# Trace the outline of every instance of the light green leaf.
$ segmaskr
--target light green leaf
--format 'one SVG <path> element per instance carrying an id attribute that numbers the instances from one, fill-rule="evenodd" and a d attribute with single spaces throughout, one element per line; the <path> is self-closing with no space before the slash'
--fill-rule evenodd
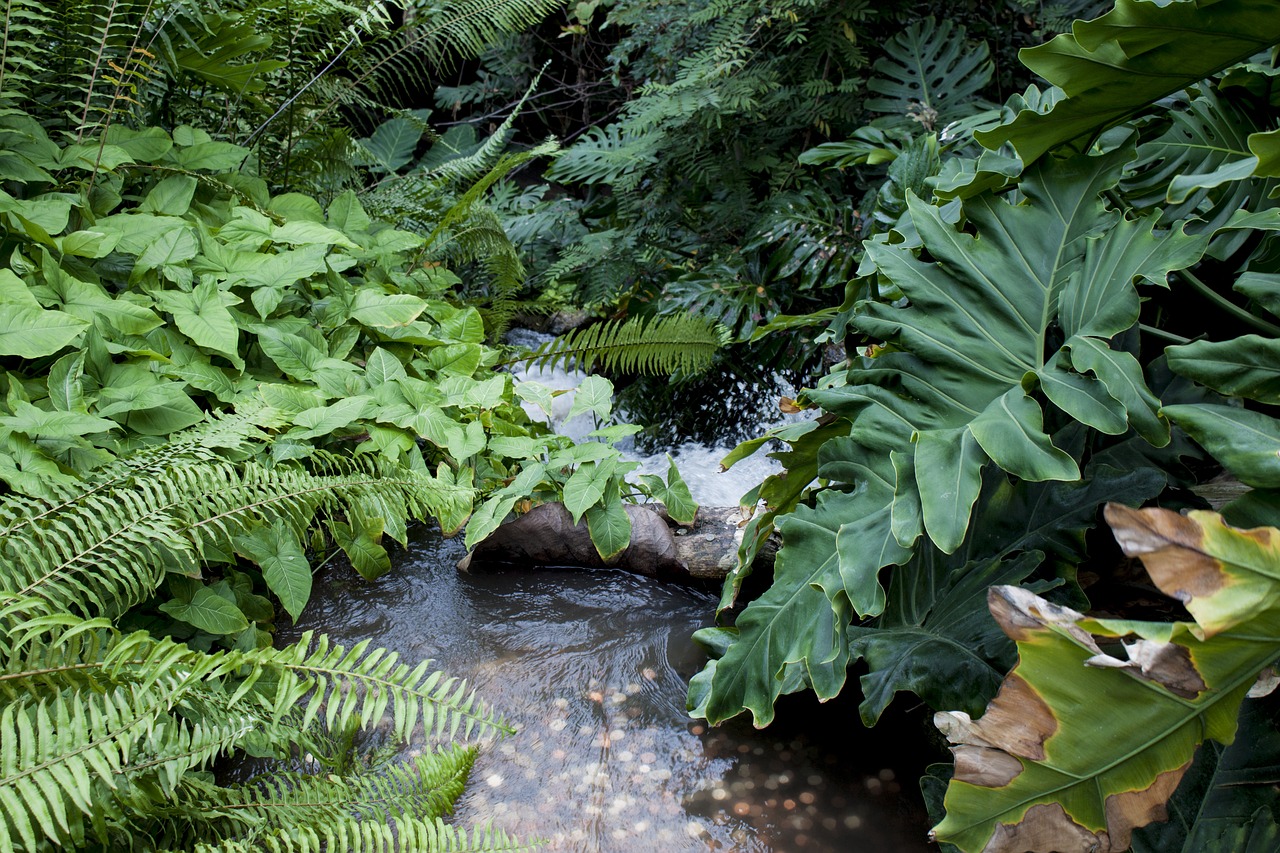
<path id="1" fill-rule="evenodd" d="M 348 233 L 356 233 L 366 231 L 370 228 L 372 222 L 353 190 L 347 190 L 334 198 L 327 211 L 327 217 L 331 226 L 340 231 Z"/>
<path id="2" fill-rule="evenodd" d="M 65 255 L 95 259 L 107 256 L 116 246 L 119 240 L 119 235 L 90 230 L 78 230 L 61 237 L 55 238 L 55 243 L 59 250 Z"/>
<path id="3" fill-rule="evenodd" d="M 470 458 L 485 448 L 486 442 L 486 437 L 483 425 L 477 421 L 467 423 L 463 428 L 455 428 L 450 435 L 447 448 L 449 453 L 455 461 L 462 462 Z"/>
<path id="4" fill-rule="evenodd" d="M 142 273 L 156 268 L 182 265 L 196 257 L 199 250 L 199 245 L 194 231 L 188 227 L 166 229 L 142 251 L 136 262 L 133 275 L 137 277 Z"/>
<path id="5" fill-rule="evenodd" d="M 312 571 L 295 532 L 287 523 L 278 520 L 271 527 L 259 526 L 248 534 L 236 537 L 235 543 L 237 552 L 256 563 L 262 570 L 265 581 L 295 622 L 309 599 L 312 588 Z"/>
<path id="6" fill-rule="evenodd" d="M 224 171 L 236 169 L 251 153 L 248 149 L 226 142 L 207 141 L 173 149 L 169 154 L 169 158 L 181 168 L 191 171 L 199 170 Z M 178 135 L 175 131 L 175 142 Z"/>
<path id="7" fill-rule="evenodd" d="M 194 177 L 186 175 L 174 175 L 161 180 L 147 195 L 138 209 L 142 211 L 173 216 L 183 216 L 189 210 L 198 183 Z"/>
<path id="8" fill-rule="evenodd" d="M 291 377 L 305 381 L 311 380 L 318 371 L 330 365 L 331 360 L 327 354 L 300 336 L 288 333 L 272 326 L 259 330 L 258 344 L 264 353 L 282 370 Z M 354 370 L 354 366 L 339 361 L 338 364 Z"/>
<path id="9" fill-rule="evenodd" d="M 26 283 L 11 270 L 6 268 L 0 268 L 0 303 L 5 303 L 39 309 L 41 305 Z"/>
<path id="10" fill-rule="evenodd" d="M 666 487 L 661 499 L 670 517 L 679 523 L 685 525 L 691 525 L 695 523 L 699 506 L 694 500 L 673 459 L 668 455 L 668 465 Z"/>
<path id="11" fill-rule="evenodd" d="M 203 421 L 204 413 L 184 391 L 182 383 L 162 382 L 149 385 L 138 383 L 122 386 L 111 386 L 101 389 L 98 413 L 115 421 L 130 430 L 145 435 L 168 435 Z"/>
<path id="12" fill-rule="evenodd" d="M 315 389 L 298 384 L 264 383 L 258 386 L 258 394 L 267 405 L 288 415 L 295 415 L 305 410 L 323 406 L 327 399 Z"/>
<path id="13" fill-rule="evenodd" d="M 379 347 L 372 352 L 366 361 L 365 374 L 371 387 L 376 387 L 388 382 L 407 378 L 407 374 L 403 365 L 398 359 L 386 350 Z"/>
<path id="14" fill-rule="evenodd" d="M 74 341 L 89 324 L 69 314 L 59 311 L 45 310 L 24 305 L 4 304 L 0 309 L 0 355 L 14 355 L 24 358 L 37 358 L 55 353 Z"/>
<path id="15" fill-rule="evenodd" d="M 286 220 L 299 220 L 307 222 L 323 224 L 325 218 L 323 209 L 320 204 L 314 197 L 298 192 L 287 192 L 272 197 L 268 205 L 269 210 Z"/>
<path id="16" fill-rule="evenodd" d="M 536 458 L 545 447 L 545 443 L 526 436 L 494 436 L 489 440 L 488 449 L 493 455 L 514 459 L 527 459 Z"/>
<path id="17" fill-rule="evenodd" d="M 545 414 L 549 420 L 552 416 L 553 396 L 552 389 L 539 383 L 533 382 L 516 382 L 515 387 L 515 394 L 522 400 L 535 406 Z"/>
<path id="18" fill-rule="evenodd" d="M 206 281 L 196 286 L 191 293 L 176 291 L 165 291 L 156 295 L 160 306 L 171 313 L 178 328 L 196 344 L 238 359 L 239 329 L 227 308 L 242 301 L 233 294 L 220 291 L 214 283 Z"/>
<path id="19" fill-rule="evenodd" d="M 586 462 L 579 466 L 564 485 L 563 500 L 565 506 L 571 513 L 574 523 L 577 524 L 586 510 L 602 502 L 615 470 L 616 464 L 613 460 L 602 460 L 598 462 Z"/>
<path id="20" fill-rule="evenodd" d="M 47 437 L 61 438 L 68 435 L 80 436 L 108 432 L 118 427 L 114 422 L 101 417 L 96 417 L 83 412 L 62 410 L 48 411 L 36 407 L 29 403 L 18 400 L 11 402 L 12 415 L 0 416 L 0 425 L 12 431 L 22 433 L 35 440 Z"/>
<path id="21" fill-rule="evenodd" d="M 174 619 L 185 622 L 199 629 L 215 635 L 227 635 L 234 634 L 247 628 L 249 624 L 243 613 L 231 602 L 217 594 L 208 587 L 200 586 L 188 603 L 175 599 L 167 601 L 159 605 L 159 609 Z"/>
<path id="22" fill-rule="evenodd" d="M 465 546 L 468 550 L 472 549 L 492 533 L 505 519 L 520 498 L 514 495 L 510 496 L 493 495 L 477 507 L 467 523 Z"/>
<path id="23" fill-rule="evenodd" d="M 296 439 L 314 439 L 334 432 L 369 414 L 372 409 L 372 398 L 368 396 L 354 396 L 341 399 L 331 405 L 308 409 L 297 414 L 292 419 L 296 429 L 289 432 L 289 437 Z"/>
<path id="24" fill-rule="evenodd" d="M 430 350 L 427 356 L 427 364 L 430 369 L 439 373 L 467 377 L 472 376 L 479 367 L 483 354 L 482 348 L 476 344 L 451 344 L 440 347 L 436 347 Z"/>
<path id="25" fill-rule="evenodd" d="M 601 376 L 589 376 L 576 388 L 572 405 L 566 419 L 568 420 L 580 414 L 590 412 L 600 419 L 607 419 L 612 410 L 613 384 Z"/>
<path id="26" fill-rule="evenodd" d="M 80 351 L 67 354 L 59 359 L 50 369 L 47 382 L 47 389 L 51 403 L 56 410 L 67 412 L 82 412 L 86 410 L 83 382 L 85 353 Z"/>
<path id="27" fill-rule="evenodd" d="M 631 533 L 631 521 L 619 497 L 615 494 L 602 505 L 594 505 L 586 509 L 585 513 L 590 537 L 597 552 L 606 563 L 622 553 L 630 545 Z"/>
<path id="28" fill-rule="evenodd" d="M 335 540 L 349 559 L 352 566 L 367 580 L 374 580 L 391 570 L 389 555 L 380 543 L 383 531 L 383 523 L 381 519 L 374 519 L 354 531 L 350 525 L 342 522 L 330 521 L 329 528 Z"/>
<path id="29" fill-rule="evenodd" d="M 273 226 L 271 230 L 271 238 L 274 242 L 296 245 L 334 245 L 352 249 L 359 247 L 342 233 L 317 222 L 302 220 L 294 220 L 279 226 Z"/>
<path id="30" fill-rule="evenodd" d="M 472 307 L 468 307 L 455 313 L 440 324 L 440 335 L 443 339 L 466 343 L 481 343 L 484 339 L 484 323 L 479 311 Z"/>
<path id="31" fill-rule="evenodd" d="M 426 310 L 426 302 L 418 297 L 407 294 L 389 294 L 372 287 L 364 287 L 357 291 L 351 307 L 351 316 L 364 325 L 383 328 L 390 327 L 405 326 L 416 320 Z"/>

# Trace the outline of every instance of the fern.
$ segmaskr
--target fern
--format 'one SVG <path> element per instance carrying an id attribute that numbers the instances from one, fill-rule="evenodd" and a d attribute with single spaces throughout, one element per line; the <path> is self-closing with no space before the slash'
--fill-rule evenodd
<path id="1" fill-rule="evenodd" d="M 5 0 L 3 32 L 0 36 L 0 103 L 7 99 L 16 100 L 25 94 L 35 80 L 31 74 L 39 72 L 39 66 L 31 57 L 40 39 L 44 37 L 50 23 L 50 17 L 44 4 L 31 0 Z"/>
<path id="2" fill-rule="evenodd" d="M 412 23 L 381 38 L 364 44 L 350 58 L 348 75 L 337 81 L 330 98 L 312 116 L 303 133 L 312 130 L 334 110 L 363 98 L 384 102 L 394 101 L 397 87 L 408 81 L 425 79 L 428 68 L 447 65 L 455 58 L 478 55 L 490 41 L 502 34 L 519 30 L 535 23 L 561 5 L 560 0 L 462 0 L 430 5 L 415 0 L 405 5 L 413 11 L 408 17 Z"/>
<path id="3" fill-rule="evenodd" d="M 454 514 L 470 496 L 427 475 L 368 455 L 357 461 L 318 453 L 307 465 L 279 465 L 269 468 L 252 461 L 241 466 L 203 461 L 185 462 L 157 469 L 144 469 L 101 487 L 90 487 L 72 499 L 54 503 L 16 497 L 0 504 L 0 518 L 6 519 L 6 534 L 0 544 L 0 605 L 17 598 L 43 603 L 26 614 L 69 610 L 85 616 L 116 616 L 149 598 L 169 570 L 192 574 L 208 548 L 232 552 L 234 537 L 257 525 L 281 521 L 301 535 L 318 512 L 359 512 L 366 504 L 394 517 L 387 525 L 389 530 L 403 525 L 403 519 Z"/>
<path id="4" fill-rule="evenodd" d="M 559 337 L 509 363 L 530 362 L 542 368 L 563 365 L 588 370 L 597 365 L 612 372 L 649 374 L 699 373 L 709 366 L 715 353 L 724 343 L 723 331 L 719 324 L 694 315 L 683 315 L 651 319 L 639 318 L 601 323 Z"/>
<path id="5" fill-rule="evenodd" d="M 239 744 L 286 750 L 298 731 L 373 726 L 389 712 L 394 732 L 407 741 L 419 723 L 428 735 L 491 735 L 510 731 L 458 681 L 397 662 L 397 655 L 360 644 L 349 650 L 306 636 L 289 648 L 209 655 L 141 633 L 122 635 L 101 624 L 64 629 L 25 623 L 11 633 L 0 687 L 7 699 L 0 723 L 0 850 L 41 847 L 41 837 L 56 845 L 83 846 L 87 829 L 108 846 L 131 847 L 132 832 L 145 832 L 156 842 L 186 847 L 212 837 L 254 839 L 275 850 L 326 840 L 330 849 L 361 849 L 358 840 L 372 835 L 385 844 L 374 823 L 393 817 L 423 836 L 460 794 L 475 748 L 455 748 L 426 754 L 410 765 L 375 776 L 352 778 L 283 774 L 244 786 L 223 789 L 190 774 Z"/>

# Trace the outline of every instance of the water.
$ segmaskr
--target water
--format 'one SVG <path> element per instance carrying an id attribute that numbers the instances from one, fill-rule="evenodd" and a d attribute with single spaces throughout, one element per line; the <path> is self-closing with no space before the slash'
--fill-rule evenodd
<path id="1" fill-rule="evenodd" d="M 920 751 L 909 743 L 882 756 L 883 733 L 862 731 L 851 705 L 838 709 L 813 707 L 790 717 L 808 719 L 814 727 L 801 731 L 757 732 L 744 723 L 713 730 L 685 715 L 686 682 L 705 660 L 688 636 L 708 623 L 715 601 L 713 593 L 616 572 L 531 571 L 470 575 L 455 571 L 462 545 L 421 527 L 391 573 L 371 584 L 338 565 L 321 572 L 302 624 L 280 635 L 286 641 L 308 628 L 322 630 L 344 645 L 368 638 L 413 660 L 431 658 L 448 673 L 465 677 L 519 732 L 484 748 L 454 819 L 465 826 L 491 821 L 516 834 L 548 840 L 547 850 L 589 853 L 670 853 L 674 851 L 925 851 L 927 824 L 914 789 L 921 762 L 902 758 Z"/>
<path id="2" fill-rule="evenodd" d="M 642 435 L 640 443 L 628 438 L 618 445 L 628 457 L 641 464 L 634 476 L 646 473 L 666 475 L 669 455 L 676 463 L 695 500 L 706 506 L 737 506 L 741 497 L 766 477 L 781 470 L 780 464 L 762 451 L 734 465 L 728 472 L 720 472 L 720 462 L 740 440 L 755 435 L 772 425 L 800 419 L 803 415 L 783 415 L 776 407 L 777 398 L 783 394 L 794 396 L 796 391 L 784 383 L 769 382 L 750 387 L 736 378 L 719 389 L 719 394 L 733 405 L 713 405 L 724 400 L 694 399 L 675 400 L 670 396 L 650 392 L 651 384 L 620 396 L 646 411 L 634 417 L 621 403 L 615 418 L 644 425 L 677 406 L 690 416 L 678 425 L 673 417 L 658 437 Z M 576 387 L 586 375 L 558 367 L 547 369 L 517 364 L 511 373 L 517 382 L 534 382 L 565 393 L 555 398 L 551 418 L 530 403 L 524 407 L 533 419 L 549 422 L 551 430 L 582 442 L 596 426 L 588 413 L 567 420 Z M 520 329 L 509 332 L 508 342 L 533 349 L 554 337 L 550 335 Z M 750 408 L 741 401 L 763 399 L 769 402 L 764 407 Z M 698 398 L 712 393 L 699 384 Z"/>
<path id="3" fill-rule="evenodd" d="M 366 639 L 414 660 L 429 658 L 451 675 L 465 677 L 519 732 L 484 749 L 454 819 L 465 826 L 492 822 L 526 839 L 545 838 L 548 850 L 580 853 L 674 853 L 715 850 L 766 853 L 931 850 L 916 781 L 929 757 L 926 711 L 917 707 L 901 731 L 864 730 L 857 721 L 856 698 L 820 706 L 807 695 L 783 698 L 778 724 L 758 733 L 743 719 L 715 729 L 688 718 L 684 707 L 688 679 L 702 668 L 706 658 L 689 636 L 712 621 L 716 591 L 664 583 L 619 572 L 533 570 L 469 575 L 454 569 L 464 552 L 460 539 L 448 540 L 420 527 L 390 573 L 372 584 L 337 563 L 317 574 L 313 597 L 298 626 L 279 635 L 284 642 L 311 628 L 347 645 Z M 760 453 L 719 474 L 719 463 L 737 437 L 730 428 L 718 440 L 683 441 L 671 451 L 696 500 L 705 505 L 730 506 L 779 465 Z M 557 398 L 552 428 L 581 440 L 595 426 L 586 416 L 565 422 L 572 394 Z M 582 375 L 558 370 L 517 370 L 516 378 L 564 390 L 578 385 Z M 667 454 L 624 446 L 645 472 L 666 473 Z"/>

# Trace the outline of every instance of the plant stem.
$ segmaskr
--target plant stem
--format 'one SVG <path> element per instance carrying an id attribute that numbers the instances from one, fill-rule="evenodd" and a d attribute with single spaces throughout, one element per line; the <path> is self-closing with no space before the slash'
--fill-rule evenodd
<path id="1" fill-rule="evenodd" d="M 1192 339 L 1181 336 L 1156 327 L 1145 324 L 1139 324 L 1139 328 L 1143 332 L 1151 335 L 1174 343 L 1183 345 L 1191 343 Z"/>
<path id="2" fill-rule="evenodd" d="M 1180 278 L 1189 284 L 1203 296 L 1227 313 L 1255 329 L 1280 338 L 1280 327 L 1255 316 L 1243 308 L 1233 303 L 1214 290 L 1188 270 L 1183 270 L 1176 273 Z"/>

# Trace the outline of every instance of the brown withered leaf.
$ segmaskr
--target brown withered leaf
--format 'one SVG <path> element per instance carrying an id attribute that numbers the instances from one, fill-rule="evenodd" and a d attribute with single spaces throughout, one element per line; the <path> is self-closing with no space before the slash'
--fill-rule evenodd
<path id="1" fill-rule="evenodd" d="M 1258 643 L 1258 637 L 1280 637 L 1280 537 L 1274 529 L 1235 531 L 1211 513 L 1178 514 L 1110 506 L 1106 514 L 1127 554 L 1141 557 L 1158 586 L 1183 600 L 1196 622 L 1150 622 L 1092 619 L 1014 587 L 993 587 L 988 595 L 991 611 L 1000 626 L 1018 644 L 1019 660 L 983 716 L 973 721 L 961 713 L 938 714 L 935 721 L 953 743 L 957 769 L 945 797 L 946 817 L 934 830 L 934 836 L 969 853 L 1125 851 L 1135 828 L 1166 818 L 1166 804 L 1204 739 L 1232 742 L 1240 702 L 1252 686 L 1267 691 L 1277 679 L 1256 677 L 1275 655 L 1276 643 Z"/>

